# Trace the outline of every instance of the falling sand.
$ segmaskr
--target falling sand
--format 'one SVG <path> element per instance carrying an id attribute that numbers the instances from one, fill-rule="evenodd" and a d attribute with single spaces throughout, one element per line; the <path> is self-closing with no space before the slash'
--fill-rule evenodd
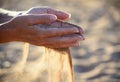
<path id="1" fill-rule="evenodd" d="M 40 78 L 42 81 L 47 82 L 74 82 L 73 75 L 72 64 L 72 60 L 70 54 L 69 48 L 56 48 L 58 49 L 49 48 L 49 45 L 48 47 L 44 47 L 45 49 L 43 57 L 32 64 L 31 64 L 26 68 L 27 59 L 29 54 L 29 43 L 25 43 L 23 50 L 23 55 L 21 59 L 22 60 L 18 62 L 14 67 L 15 68 L 9 69 L 13 71 L 12 75 L 8 74 L 6 75 L 9 76 L 5 79 L 3 80 L 6 80 L 1 82 L 8 82 L 12 77 L 12 82 L 29 82 L 33 81 L 33 82 L 38 78 Z M 37 27 L 39 26 L 41 28 L 67 28 L 74 27 L 78 28 L 78 26 L 65 22 L 63 22 L 59 20 L 57 20 L 57 21 L 51 24 L 45 25 L 36 25 L 33 27 Z M 75 35 L 82 35 L 79 33 L 77 34 Z"/>

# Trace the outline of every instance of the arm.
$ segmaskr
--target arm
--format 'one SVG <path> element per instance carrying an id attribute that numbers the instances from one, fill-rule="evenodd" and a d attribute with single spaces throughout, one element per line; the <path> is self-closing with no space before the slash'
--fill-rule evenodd
<path id="1" fill-rule="evenodd" d="M 50 45 L 50 47 L 56 47 L 56 41 L 60 46 L 58 47 L 68 47 L 78 45 L 78 41 L 80 41 L 84 39 L 80 37 L 82 36 L 80 35 L 71 35 L 77 33 L 83 34 L 82 33 L 81 31 L 83 31 L 80 27 L 79 29 L 75 27 L 67 28 L 49 28 L 35 27 L 35 25 L 42 24 L 49 24 L 56 21 L 57 19 L 64 20 L 69 18 L 70 17 L 69 14 L 64 12 L 55 10 L 47 7 L 48 8 L 32 8 L 24 13 L 24 14 L 16 16 L 14 16 L 18 14 L 8 16 L 10 15 L 5 16 L 5 18 L 4 23 L 1 23 L 0 28 L 0 43 L 3 43 L 15 41 L 27 42 L 31 44 L 39 46 L 43 46 Z M 60 37 L 64 35 L 70 35 L 72 36 Z"/>
<path id="2" fill-rule="evenodd" d="M 10 11 L 3 9 L 0 8 L 0 24 L 8 21 L 15 16 L 19 14 L 20 14 L 20 12 L 12 11 Z"/>
<path id="3" fill-rule="evenodd" d="M 12 32 L 11 32 L 9 28 L 8 30 L 9 25 L 8 27 L 7 23 L 3 23 L 5 24 L 1 24 L 0 27 L 0 43 L 4 43 L 12 41 L 13 38 L 10 36 L 12 36 Z M 5 21 L 9 20 L 8 19 L 7 17 Z"/>
<path id="4" fill-rule="evenodd" d="M 12 36 L 12 31 L 11 33 L 10 29 L 7 28 L 10 27 L 8 23 L 8 21 L 9 21 L 14 17 L 20 14 L 20 12 L 12 11 L 7 10 L 0 8 L 0 43 L 4 43 L 12 41 L 14 39 L 10 36 Z"/>

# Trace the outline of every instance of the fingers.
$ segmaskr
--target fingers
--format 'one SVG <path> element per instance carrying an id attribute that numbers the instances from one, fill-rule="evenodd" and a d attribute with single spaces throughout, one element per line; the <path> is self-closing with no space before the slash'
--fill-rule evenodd
<path id="1" fill-rule="evenodd" d="M 45 29 L 44 27 L 44 36 L 42 36 L 46 38 L 47 37 L 56 37 L 70 34 L 78 33 L 79 31 L 77 28 L 73 27 L 71 28 L 49 28 Z"/>
<path id="2" fill-rule="evenodd" d="M 58 19 L 63 20 L 68 19 L 72 16 L 68 13 L 64 12 L 55 10 L 49 7 L 41 7 L 43 8 L 39 7 L 34 7 L 36 8 L 32 8 L 26 12 L 28 13 L 26 14 L 52 14 L 56 15 Z"/>
<path id="3" fill-rule="evenodd" d="M 76 34 L 72 35 L 67 35 L 63 37 L 51 38 L 44 41 L 48 42 L 49 43 L 42 45 L 50 48 L 60 48 L 73 47 L 79 46 L 79 45 L 78 41 L 82 41 L 83 40 L 82 36 L 78 35 L 79 34 Z"/>
<path id="4" fill-rule="evenodd" d="M 59 11 L 49 8 L 47 8 L 47 12 L 48 14 L 52 14 L 56 15 L 58 19 L 65 20 L 70 18 L 71 16 L 71 14 L 65 12 Z"/>
<path id="5" fill-rule="evenodd" d="M 78 27 L 79 33 L 79 34 L 83 34 L 84 32 L 84 30 L 80 27 Z"/>
<path id="6" fill-rule="evenodd" d="M 65 43 L 55 44 L 46 44 L 42 45 L 40 42 L 30 41 L 29 42 L 29 43 L 37 46 L 43 46 L 51 48 L 64 48 L 71 47 L 75 47 L 79 46 L 79 43 L 77 41 L 69 43 Z M 26 42 L 28 42 L 27 40 Z"/>
<path id="7" fill-rule="evenodd" d="M 24 15 L 23 17 L 25 21 L 26 19 L 26 22 L 30 25 L 41 24 L 45 24 L 54 22 L 57 18 L 55 15 L 49 14 L 42 14 L 40 15 Z"/>
<path id="8" fill-rule="evenodd" d="M 61 48 L 70 47 L 79 46 L 78 41 L 82 41 L 83 39 L 80 35 L 76 34 L 71 34 L 73 35 L 68 35 L 61 37 L 45 38 L 45 39 L 38 40 L 40 39 L 28 39 L 30 38 L 26 39 L 26 42 L 28 42 L 35 45 L 40 46 L 44 46 L 52 48 Z"/>
<path id="9" fill-rule="evenodd" d="M 79 43 L 77 42 L 71 42 L 73 43 L 66 44 L 62 43 L 64 44 L 52 45 L 45 45 L 45 47 L 52 48 L 64 48 L 71 47 L 75 47 L 79 46 Z"/>
<path id="10" fill-rule="evenodd" d="M 81 36 L 77 34 L 71 34 L 73 35 L 68 35 L 60 37 L 56 37 L 44 39 L 44 42 L 47 42 L 47 44 L 56 44 L 57 45 L 62 43 L 66 44 L 74 42 L 83 40 L 84 38 Z"/>

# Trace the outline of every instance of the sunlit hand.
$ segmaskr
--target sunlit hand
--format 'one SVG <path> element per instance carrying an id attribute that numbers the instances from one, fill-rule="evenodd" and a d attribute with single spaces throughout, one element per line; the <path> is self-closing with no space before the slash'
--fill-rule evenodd
<path id="1" fill-rule="evenodd" d="M 81 33 L 82 29 L 78 29 L 74 27 L 70 28 L 56 28 L 58 29 L 52 28 L 40 28 L 34 27 L 34 25 L 41 24 L 46 24 L 54 22 L 58 19 L 63 20 L 70 18 L 70 15 L 64 12 L 55 10 L 47 7 L 48 8 L 33 8 L 29 10 L 21 15 L 15 17 L 9 21 L 0 26 L 2 29 L 3 39 L 0 41 L 2 42 L 19 41 L 26 42 L 30 43 L 34 45 L 43 46 L 47 45 L 52 42 L 53 42 L 51 46 L 53 48 L 58 48 L 57 45 L 59 45 L 60 48 L 63 47 L 78 46 L 78 41 L 83 39 L 81 37 L 81 36 L 76 35 L 72 36 L 70 36 L 63 38 L 61 37 L 62 35 L 78 33 L 80 31 Z M 60 44 L 58 44 L 56 45 L 55 40 Z M 48 42 L 47 40 L 48 38 Z M 71 40 L 71 44 L 70 42 Z M 74 40 L 74 44 L 73 42 Z"/>

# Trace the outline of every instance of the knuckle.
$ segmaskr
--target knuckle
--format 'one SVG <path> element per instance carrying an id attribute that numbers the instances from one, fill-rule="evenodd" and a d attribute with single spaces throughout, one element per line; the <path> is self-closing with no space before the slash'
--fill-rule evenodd
<path id="1" fill-rule="evenodd" d="M 32 20 L 32 16 L 25 16 L 24 21 L 29 24 L 33 24 L 34 21 Z"/>

